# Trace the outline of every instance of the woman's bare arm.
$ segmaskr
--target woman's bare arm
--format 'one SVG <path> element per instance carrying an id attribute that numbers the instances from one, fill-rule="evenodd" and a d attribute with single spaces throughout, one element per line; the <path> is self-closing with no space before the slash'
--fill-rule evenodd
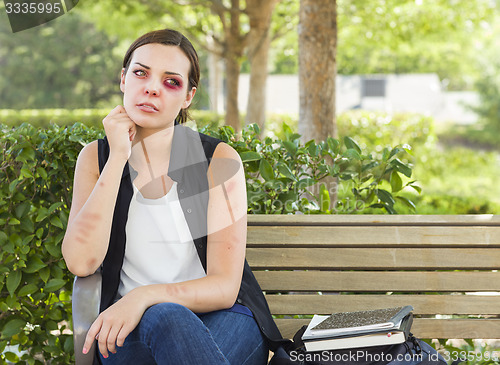
<path id="1" fill-rule="evenodd" d="M 83 148 L 79 155 L 76 166 L 74 180 L 72 204 L 68 221 L 68 225 L 62 245 L 62 252 L 68 268 L 72 273 L 78 276 L 87 276 L 94 273 L 104 260 L 108 247 L 114 209 L 124 167 L 130 154 L 131 142 L 134 138 L 136 129 L 135 125 L 130 119 L 122 106 L 117 106 L 104 118 L 103 123 L 110 146 L 110 154 L 103 170 L 99 175 L 98 156 L 98 142 L 94 141 Z"/>
<path id="2" fill-rule="evenodd" d="M 83 148 L 78 158 L 75 172 L 72 203 L 67 228 L 62 245 L 62 252 L 69 270 L 77 276 L 86 276 L 95 272 L 104 259 L 108 246 L 114 208 L 123 170 L 126 160 L 109 160 L 99 176 L 97 149 L 97 141 L 94 141 Z"/>

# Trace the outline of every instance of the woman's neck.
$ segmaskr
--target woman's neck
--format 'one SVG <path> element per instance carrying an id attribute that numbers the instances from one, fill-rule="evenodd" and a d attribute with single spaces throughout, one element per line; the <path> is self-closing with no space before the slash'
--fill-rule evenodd
<path id="1" fill-rule="evenodd" d="M 136 135 L 133 142 L 131 155 L 129 159 L 129 162 L 134 169 L 141 170 L 147 167 L 150 169 L 152 168 L 156 175 L 166 173 L 165 169 L 168 169 L 168 167 L 174 131 L 173 127 L 167 128 L 152 132 L 139 127 L 138 126 Z"/>

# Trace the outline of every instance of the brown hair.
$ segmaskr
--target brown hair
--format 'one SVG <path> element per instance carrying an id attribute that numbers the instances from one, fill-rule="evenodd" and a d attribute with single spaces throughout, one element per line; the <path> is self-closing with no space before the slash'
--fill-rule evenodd
<path id="1" fill-rule="evenodd" d="M 167 45 L 178 46 L 184 53 L 190 61 L 190 69 L 188 77 L 188 90 L 191 90 L 194 86 L 197 89 L 200 77 L 200 69 L 198 56 L 196 51 L 191 43 L 184 35 L 177 31 L 170 29 L 163 29 L 150 32 L 143 35 L 133 42 L 125 54 L 123 62 L 124 73 L 126 73 L 130 64 L 133 52 L 138 48 L 144 45 L 155 43 Z M 176 122 L 181 124 L 186 122 L 188 118 L 187 108 L 181 110 L 176 118 Z"/>

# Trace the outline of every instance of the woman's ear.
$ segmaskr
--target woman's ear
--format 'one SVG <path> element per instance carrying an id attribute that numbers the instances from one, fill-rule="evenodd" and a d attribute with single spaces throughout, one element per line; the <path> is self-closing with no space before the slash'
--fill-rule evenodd
<path id="1" fill-rule="evenodd" d="M 123 93 L 125 89 L 125 68 L 122 68 L 121 72 L 120 89 Z"/>
<path id="2" fill-rule="evenodd" d="M 197 89 L 195 88 L 197 87 L 192 87 L 192 89 L 187 93 L 186 98 L 183 104 L 182 109 L 185 109 L 189 107 L 193 99 Z"/>

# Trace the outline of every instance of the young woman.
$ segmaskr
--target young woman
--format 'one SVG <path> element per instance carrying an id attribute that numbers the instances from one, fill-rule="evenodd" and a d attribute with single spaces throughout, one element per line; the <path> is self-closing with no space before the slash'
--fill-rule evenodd
<path id="1" fill-rule="evenodd" d="M 197 54 L 188 39 L 178 32 L 166 29 L 145 34 L 131 45 L 124 58 L 120 87 L 124 95 L 123 104 L 116 107 L 103 120 L 106 138 L 86 145 L 79 155 L 76 167 L 71 210 L 62 249 L 69 270 L 77 276 L 88 276 L 100 268 L 103 278 L 101 304 L 101 313 L 90 328 L 82 351 L 86 354 L 97 338 L 98 360 L 104 364 L 236 364 L 266 364 L 269 348 L 274 349 L 280 342 L 281 336 L 272 319 L 261 291 L 244 258 L 246 241 L 246 188 L 242 163 L 237 153 L 227 144 L 183 126 L 199 81 L 199 67 Z"/>

